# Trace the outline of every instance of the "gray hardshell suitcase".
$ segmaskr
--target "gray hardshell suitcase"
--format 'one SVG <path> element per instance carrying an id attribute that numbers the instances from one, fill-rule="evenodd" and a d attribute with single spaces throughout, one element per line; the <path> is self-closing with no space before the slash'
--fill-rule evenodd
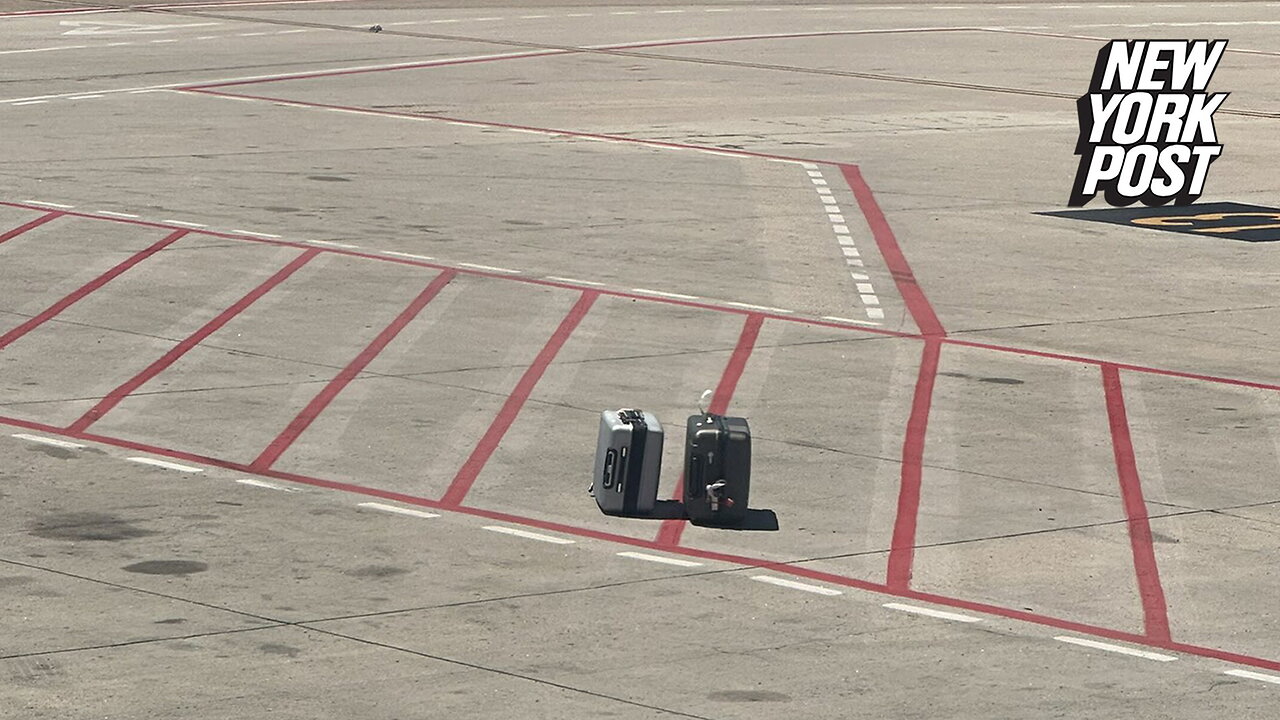
<path id="1" fill-rule="evenodd" d="M 602 412 L 601 416 L 592 487 L 592 492 L 601 510 L 607 514 L 618 515 L 646 514 L 652 511 L 655 505 L 659 481 L 663 444 L 663 430 L 657 416 L 634 408 Z"/>

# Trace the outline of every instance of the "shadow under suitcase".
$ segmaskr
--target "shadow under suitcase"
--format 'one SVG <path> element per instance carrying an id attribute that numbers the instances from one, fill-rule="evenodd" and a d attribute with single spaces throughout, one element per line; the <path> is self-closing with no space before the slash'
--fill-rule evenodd
<path id="1" fill-rule="evenodd" d="M 657 499 L 664 434 L 660 421 L 651 413 L 635 409 L 602 412 L 601 416 L 591 492 L 602 512 L 611 515 L 662 520 L 687 518 L 695 525 L 728 529 L 777 531 L 779 527 L 776 515 L 772 510 L 749 509 L 751 451 L 750 430 L 746 419 L 704 412 L 687 418 L 683 476 L 681 480 L 681 501 Z"/>

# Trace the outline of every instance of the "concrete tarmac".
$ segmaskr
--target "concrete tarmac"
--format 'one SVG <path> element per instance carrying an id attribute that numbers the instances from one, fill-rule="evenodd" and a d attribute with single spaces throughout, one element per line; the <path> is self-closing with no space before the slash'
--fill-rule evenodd
<path id="1" fill-rule="evenodd" d="M 1065 208 L 1076 166 L 1076 98 L 1086 92 L 1098 48 L 1109 38 L 1230 38 L 1210 90 L 1232 93 L 1214 121 L 1225 148 L 1200 201 L 1276 206 L 1280 105 L 1273 3 L 746 3 L 278 2 L 76 5 L 0 0 L 0 497 L 7 509 L 0 555 L 0 718 L 633 717 L 753 718 L 781 712 L 818 718 L 1267 717 L 1280 689 L 1280 625 L 1273 611 L 1280 497 L 1279 245 L 1044 215 Z M 670 500 L 649 518 L 604 517 L 586 493 L 599 411 L 633 405 L 657 413 L 667 430 L 660 497 L 678 495 L 685 421 L 703 390 L 753 426 L 752 514 L 742 530 L 687 526 Z"/>

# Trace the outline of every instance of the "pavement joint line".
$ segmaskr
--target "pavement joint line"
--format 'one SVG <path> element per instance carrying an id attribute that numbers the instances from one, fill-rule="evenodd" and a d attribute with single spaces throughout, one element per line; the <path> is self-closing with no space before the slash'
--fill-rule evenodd
<path id="1" fill-rule="evenodd" d="M 1161 662 L 1170 662 L 1179 659 L 1173 656 L 1088 639 L 1062 635 L 1053 637 L 1058 641 L 1090 648 Z"/>
<path id="2" fill-rule="evenodd" d="M 486 525 L 483 529 L 498 533 L 510 535 L 517 537 L 555 544 L 575 544 L 576 541 L 565 538 L 536 533 L 502 525 Z"/>
<path id="3" fill-rule="evenodd" d="M 834 596 L 843 595 L 843 592 L 835 589 L 794 581 L 770 575 L 757 575 L 749 577 L 751 580 L 774 585 L 781 587 L 813 593 L 828 596 Z"/>
<path id="4" fill-rule="evenodd" d="M 701 567 L 703 563 L 680 559 L 632 551 L 624 551 L 616 553 L 618 556 L 681 567 Z"/>
<path id="5" fill-rule="evenodd" d="M 201 468 L 195 467 L 153 458 L 138 456 L 125 458 L 129 461 L 188 473 L 199 473 L 205 471 Z"/>
<path id="6" fill-rule="evenodd" d="M 84 449 L 86 445 L 63 440 L 22 433 L 14 433 L 12 437 L 40 444 L 67 449 Z"/>
<path id="7" fill-rule="evenodd" d="M 1280 676 L 1272 675 L 1239 669 L 1226 670 L 1223 674 L 1247 679 L 1258 680 L 1264 682 L 1280 685 Z"/>
<path id="8" fill-rule="evenodd" d="M 391 513 L 426 519 L 441 517 L 439 514 L 376 502 L 361 502 L 357 506 Z"/>
<path id="9" fill-rule="evenodd" d="M 287 492 L 298 492 L 295 488 L 283 486 L 277 484 L 251 478 L 236 479 L 236 483 L 248 486 Z"/>
<path id="10" fill-rule="evenodd" d="M 946 620 L 968 623 L 977 623 L 982 622 L 982 619 L 966 615 L 899 603 L 886 603 L 881 606 L 883 607 L 894 610 Z"/>

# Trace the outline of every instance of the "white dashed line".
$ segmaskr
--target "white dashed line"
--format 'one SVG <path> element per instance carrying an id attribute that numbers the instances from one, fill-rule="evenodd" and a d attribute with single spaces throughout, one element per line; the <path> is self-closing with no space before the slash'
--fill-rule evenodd
<path id="1" fill-rule="evenodd" d="M 158 39 L 156 40 L 151 40 L 150 42 L 155 44 L 159 44 L 176 43 L 180 41 L 176 39 Z"/>
<path id="2" fill-rule="evenodd" d="M 136 219 L 141 216 L 134 214 L 109 211 L 98 211 L 98 214 L 114 217 L 130 219 Z"/>
<path id="3" fill-rule="evenodd" d="M 844 223 L 845 221 L 844 217 L 840 214 L 829 214 L 829 220 L 833 223 Z M 830 208 L 827 209 L 830 210 Z"/>
<path id="4" fill-rule="evenodd" d="M 837 201 L 832 197 L 823 195 L 825 196 L 820 196 L 820 200 L 825 204 L 831 205 L 835 205 Z M 829 207 L 828 210 L 835 211 Z"/>
<path id="5" fill-rule="evenodd" d="M 835 589 L 802 583 L 778 577 L 765 575 L 757 575 L 749 578 L 753 580 L 778 586 L 828 596 L 835 596 L 842 595 L 844 592 Z"/>
<path id="6" fill-rule="evenodd" d="M 358 506 L 386 512 L 427 519 L 440 517 L 439 514 L 375 502 L 364 502 L 358 504 Z"/>
<path id="7" fill-rule="evenodd" d="M 860 273 L 852 272 L 850 274 L 854 280 L 870 280 L 869 276 Z"/>
<path id="8" fill-rule="evenodd" d="M 822 178 L 824 174 L 817 170 L 810 170 L 806 172 L 810 178 Z"/>
<path id="9" fill-rule="evenodd" d="M 145 457 L 128 457 L 129 461 L 178 471 L 188 473 L 198 473 L 203 472 L 203 469 L 162 460 Z"/>
<path id="10" fill-rule="evenodd" d="M 239 229 L 236 229 L 232 231 L 233 233 L 274 239 L 278 239 L 283 236 Z"/>
<path id="11" fill-rule="evenodd" d="M 629 551 L 625 551 L 616 553 L 619 556 L 652 562 L 666 564 L 681 567 L 701 567 L 701 563 L 680 559 Z"/>
<path id="12" fill-rule="evenodd" d="M 860 252 L 856 247 L 848 246 L 842 246 L 841 249 L 843 254 L 847 257 L 860 257 Z"/>
<path id="13" fill-rule="evenodd" d="M 819 166 L 813 163 L 805 162 L 801 162 L 801 167 L 807 170 L 817 170 Z"/>
<path id="14" fill-rule="evenodd" d="M 70 209 L 75 207 L 72 205 L 62 204 L 58 203 L 34 200 L 26 200 L 25 203 L 64 209 Z"/>
<path id="15" fill-rule="evenodd" d="M 878 326 L 880 323 L 834 316 L 825 316 L 821 319 L 843 323 L 850 323 L 862 325 L 869 325 Z"/>
<path id="16" fill-rule="evenodd" d="M 265 32 L 253 32 L 249 33 L 241 33 L 236 36 L 243 37 L 249 37 L 264 36 L 273 33 Z"/>
<path id="17" fill-rule="evenodd" d="M 737 307 L 745 309 L 784 314 L 792 314 L 792 310 L 739 302 L 725 302 L 726 305 Z"/>
<path id="18" fill-rule="evenodd" d="M 309 32 L 309 29 L 294 29 L 292 30 L 281 31 L 276 34 L 293 34 Z"/>
<path id="19" fill-rule="evenodd" d="M 897 603 L 885 603 L 883 607 L 890 609 L 942 619 L 967 623 L 976 623 L 983 621 L 979 618 L 960 614 L 903 604 Z"/>
<path id="20" fill-rule="evenodd" d="M 816 189 L 819 194 L 824 195 L 830 195 L 832 192 L 829 187 L 818 187 Z"/>
<path id="21" fill-rule="evenodd" d="M 593 286 L 604 286 L 605 283 L 593 281 L 570 278 L 557 276 L 546 276 L 545 280 L 574 284 Z"/>
<path id="22" fill-rule="evenodd" d="M 1158 653 L 1086 639 L 1068 636 L 1055 636 L 1054 639 L 1062 642 L 1105 651 L 1161 662 L 1168 662 L 1176 660 L 1175 656 L 1166 655 Z"/>
<path id="23" fill-rule="evenodd" d="M 243 478 L 235 480 L 238 484 L 267 489 L 286 492 L 296 492 L 296 489 L 283 486 L 268 482 L 250 478 Z"/>
<path id="24" fill-rule="evenodd" d="M 546 15 L 525 15 L 520 17 L 520 19 L 543 19 L 551 16 Z"/>
<path id="25" fill-rule="evenodd" d="M 1269 675 L 1246 670 L 1236 669 L 1224 671 L 1224 674 L 1247 679 L 1257 680 L 1274 684 L 1280 684 L 1280 676 Z"/>
<path id="26" fill-rule="evenodd" d="M 483 529 L 495 532 L 523 538 L 556 544 L 575 544 L 574 540 L 535 533 L 505 526 L 483 526 Z"/>
<path id="27" fill-rule="evenodd" d="M 421 260 L 431 261 L 435 258 L 428 256 L 396 251 L 380 251 L 385 255 Z"/>
<path id="28" fill-rule="evenodd" d="M 826 180 L 821 178 L 811 178 L 811 181 L 814 185 L 825 186 L 828 184 Z"/>
<path id="29" fill-rule="evenodd" d="M 874 294 L 875 292 L 873 287 L 871 283 L 857 283 L 856 285 L 858 293 Z"/>
<path id="30" fill-rule="evenodd" d="M 308 244 L 315 244 L 346 249 L 359 249 L 358 245 L 333 241 L 319 240 L 307 240 Z"/>
<path id="31" fill-rule="evenodd" d="M 840 245 L 851 246 L 854 244 L 852 237 L 848 236 L 837 236 L 837 241 Z"/>
<path id="32" fill-rule="evenodd" d="M 67 449 L 83 449 L 86 445 L 71 442 L 63 440 L 21 433 L 12 434 L 12 437 L 37 443 Z"/>
<path id="33" fill-rule="evenodd" d="M 492 266 L 470 263 L 457 263 L 461 266 L 480 270 L 512 274 L 519 274 L 523 271 Z"/>
<path id="34" fill-rule="evenodd" d="M 839 224 L 833 224 L 832 230 L 837 234 L 844 235 L 850 234 L 850 230 L 847 225 Z"/>
<path id="35" fill-rule="evenodd" d="M 677 14 L 684 13 L 684 10 L 659 10 L 654 13 L 657 14 Z"/>
<path id="36" fill-rule="evenodd" d="M 161 221 L 161 222 L 172 225 L 195 228 L 204 228 L 208 225 L 183 221 L 166 219 Z"/>
<path id="37" fill-rule="evenodd" d="M 877 319 L 884 319 L 885 315 L 883 309 L 879 308 L 867 308 L 866 312 L 869 317 Z"/>
<path id="38" fill-rule="evenodd" d="M 654 290 L 642 288 L 632 288 L 631 291 L 633 292 L 677 299 L 694 300 L 699 297 L 691 295 Z"/>
<path id="39" fill-rule="evenodd" d="M 873 306 L 878 306 L 880 303 L 878 296 L 870 294 L 861 294 L 860 298 L 864 305 Z"/>

